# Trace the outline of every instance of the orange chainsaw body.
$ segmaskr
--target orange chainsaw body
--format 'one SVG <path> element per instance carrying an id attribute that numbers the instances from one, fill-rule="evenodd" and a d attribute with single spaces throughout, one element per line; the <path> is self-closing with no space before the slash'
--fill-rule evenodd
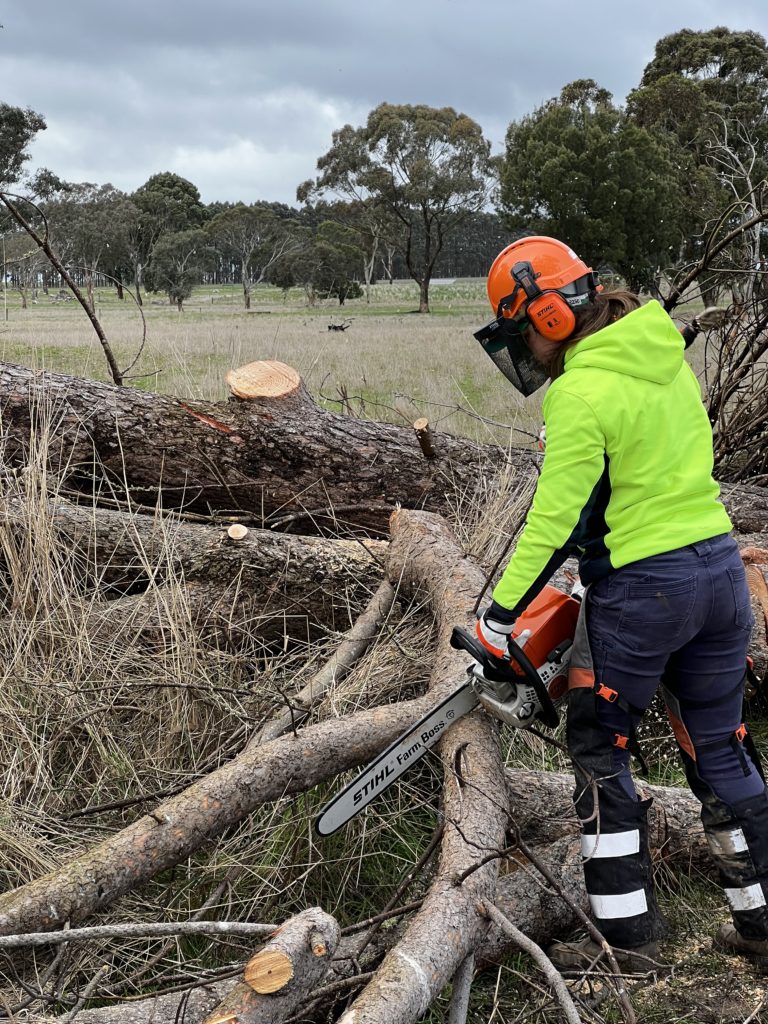
<path id="1" fill-rule="evenodd" d="M 565 641 L 574 639 L 580 607 L 580 601 L 547 584 L 519 616 L 515 623 L 512 638 L 522 644 L 522 648 L 528 658 L 537 669 L 546 663 L 551 652 Z M 527 638 L 522 635 L 528 631 Z"/>

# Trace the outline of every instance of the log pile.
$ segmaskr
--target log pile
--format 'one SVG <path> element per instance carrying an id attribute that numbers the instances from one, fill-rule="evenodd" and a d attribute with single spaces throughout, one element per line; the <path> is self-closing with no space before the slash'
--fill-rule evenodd
<path id="1" fill-rule="evenodd" d="M 509 739 L 479 710 L 447 730 L 434 757 L 333 840 L 312 838 L 310 819 L 337 775 L 365 764 L 458 685 L 467 660 L 448 645 L 453 625 L 469 626 L 488 573 L 466 554 L 446 518 L 451 508 L 488 489 L 502 459 L 499 450 L 438 433 L 423 419 L 408 429 L 328 413 L 315 404 L 294 369 L 273 361 L 249 365 L 228 375 L 232 397 L 225 403 L 192 402 L 8 365 L 0 366 L 0 417 L 4 453 L 0 513 L 1 645 L 16 658 L 6 680 L 45 669 L 56 687 L 55 668 L 77 679 L 78 715 L 58 709 L 55 693 L 27 720 L 5 708 L 34 766 L 5 787 L 17 847 L 24 831 L 38 838 L 1 867 L 9 883 L 0 897 L 0 955 L 11 958 L 14 981 L 1 994 L 5 1006 L 26 1020 L 190 1024 L 339 1020 L 343 1024 L 416 1022 L 448 990 L 450 1021 L 465 1021 L 473 976 L 514 949 L 540 947 L 578 925 L 586 907 L 569 776 L 506 763 Z M 656 858 L 674 868 L 709 871 L 696 802 L 686 790 L 656 786 L 650 835 Z M 764 672 L 768 599 L 763 557 L 768 537 L 768 496 L 761 488 L 724 487 L 724 500 L 745 540 L 744 556 L 758 620 L 753 643 L 757 672 Z M 374 894 L 369 913 L 351 914 L 369 850 L 391 851 L 400 822 L 414 819 L 423 831 L 400 885 Z M 178 937 L 127 955 L 150 910 L 177 923 Z M 178 880 L 214 882 L 209 897 L 183 922 L 172 906 Z M 344 865 L 338 890 L 321 885 L 323 907 L 302 905 L 303 881 L 333 864 Z M 504 454 L 519 489 L 530 488 L 539 456 L 526 450 Z M 218 667 L 204 682 L 171 669 L 192 646 Z M 100 922 L 111 931 L 103 968 L 76 952 L 98 942 L 87 926 Z M 110 682 L 104 666 L 123 642 L 137 678 Z M 136 750 L 122 799 L 114 797 L 116 758 Z M 244 924 L 264 911 L 264 944 L 250 953 Z M 636 1019 L 620 977 L 610 982 L 623 1020 Z M 554 985 L 564 1019 L 580 1019 L 571 992 Z M 82 799 L 58 791 L 52 780 L 76 773 Z M 147 786 L 162 748 L 173 755 L 154 789 Z M 277 833 L 291 856 L 278 870 L 271 865 Z M 94 823 L 56 845 L 64 821 Z M 157 705 L 143 676 L 153 665 L 156 691 L 173 693 Z M 190 952 L 194 933 L 212 968 Z"/>

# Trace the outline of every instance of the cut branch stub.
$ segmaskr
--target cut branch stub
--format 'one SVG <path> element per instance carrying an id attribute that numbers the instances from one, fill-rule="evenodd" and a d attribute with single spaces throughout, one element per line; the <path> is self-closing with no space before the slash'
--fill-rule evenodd
<path id="1" fill-rule="evenodd" d="M 204 1024 L 217 1024 L 231 1019 L 239 1024 L 269 1024 L 290 1017 L 299 1005 L 307 999 L 327 972 L 340 940 L 340 928 L 335 919 L 316 906 L 301 912 L 284 923 L 246 965 L 242 983 L 238 983 L 207 1019 Z"/>
<path id="2" fill-rule="evenodd" d="M 237 542 L 245 538 L 248 534 L 248 528 L 241 524 L 237 523 L 231 525 L 227 530 L 227 534 L 230 540 Z"/>
<path id="3" fill-rule="evenodd" d="M 432 436 L 427 418 L 422 417 L 413 422 L 413 427 L 418 441 L 425 458 L 430 459 L 435 458 L 436 454 L 433 443 Z"/>
<path id="4" fill-rule="evenodd" d="M 250 400 L 262 398 L 284 398 L 294 395 L 301 387 L 301 377 L 295 369 L 283 362 L 272 360 L 251 362 L 237 369 L 228 371 L 226 380 L 233 395 L 241 400 Z"/>
<path id="5" fill-rule="evenodd" d="M 291 958 L 281 950 L 274 950 L 266 949 L 256 954 L 249 962 L 245 968 L 244 975 L 245 982 L 255 991 L 261 994 L 271 994 L 284 988 L 293 977 L 294 973 Z"/>

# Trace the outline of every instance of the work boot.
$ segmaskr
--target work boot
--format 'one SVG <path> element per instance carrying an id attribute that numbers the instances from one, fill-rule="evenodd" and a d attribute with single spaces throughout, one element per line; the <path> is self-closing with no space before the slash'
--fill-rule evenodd
<path id="1" fill-rule="evenodd" d="M 579 941 L 567 942 L 555 942 L 547 949 L 547 954 L 556 968 L 561 971 L 586 970 L 603 952 L 602 946 L 591 939 L 587 937 Z M 642 945 L 628 949 L 612 947 L 616 961 L 620 969 L 629 973 L 648 973 L 659 969 L 658 956 L 658 945 L 656 941 L 651 941 Z M 611 970 L 604 954 L 599 963 L 599 970 Z"/>
<path id="2" fill-rule="evenodd" d="M 716 950 L 728 953 L 736 953 L 749 959 L 756 967 L 760 973 L 768 974 L 768 939 L 750 939 L 741 935 L 732 923 L 725 923 L 720 926 L 713 940 L 713 946 Z"/>

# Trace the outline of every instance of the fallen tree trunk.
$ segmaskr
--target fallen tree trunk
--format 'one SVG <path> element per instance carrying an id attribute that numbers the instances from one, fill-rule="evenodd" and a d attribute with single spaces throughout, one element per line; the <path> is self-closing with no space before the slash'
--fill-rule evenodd
<path id="1" fill-rule="evenodd" d="M 296 740 L 276 741 L 236 760 L 62 870 L 0 899 L 0 931 L 9 932 L 55 927 L 67 918 L 75 922 L 167 866 L 180 861 L 206 840 L 262 802 L 305 789 L 319 779 L 369 757 L 416 719 L 415 705 L 421 714 L 462 677 L 465 659 L 446 646 L 451 625 L 466 620 L 484 577 L 477 567 L 463 559 L 439 518 L 427 514 L 400 512 L 394 519 L 388 573 L 407 589 L 425 588 L 439 620 L 440 643 L 433 661 L 432 681 L 438 692 L 409 705 L 400 704 L 303 730 Z M 349 1013 L 348 1021 L 414 1021 L 470 953 L 480 951 L 487 925 L 477 911 L 477 899 L 491 896 L 499 859 L 480 863 L 503 845 L 507 813 L 503 781 L 489 721 L 476 712 L 447 733 L 443 754 L 447 771 L 445 798 L 446 828 L 440 867 L 422 909 Z M 357 758 L 367 729 L 368 747 L 358 761 L 346 757 L 354 746 Z M 526 905 L 504 911 L 518 923 Z M 392 728 L 383 730 L 382 717 Z M 56 915 L 40 921 L 40 914 Z"/>
<path id="2" fill-rule="evenodd" d="M 237 986 L 237 981 L 227 980 L 193 988 L 191 992 L 152 996 L 145 999 L 82 1011 L 77 1015 L 82 1024 L 175 1024 L 182 1009 L 185 1024 L 210 1024 L 209 1015 L 215 1020 L 214 1011 Z M 530 869 L 514 869 L 499 877 L 496 894 L 496 903 L 507 916 L 513 915 L 517 926 L 536 942 L 542 945 L 573 928 L 577 919 L 569 904 L 551 891 Z M 584 888 L 578 840 L 566 838 L 558 841 L 541 853 L 542 861 L 555 877 L 568 897 L 583 909 L 588 905 Z M 478 946 L 477 961 L 480 968 L 499 963 L 512 947 L 507 937 L 499 929 L 490 926 Z M 342 938 L 337 951 L 337 964 L 348 964 L 355 953 L 356 936 Z M 47 1024 L 60 1018 L 42 1015 L 29 1018 L 38 1024 Z M 316 1007 L 306 1019 L 318 1019 Z M 339 974 L 340 979 L 349 976 L 346 970 Z M 281 1016 L 274 1016 L 275 1023 L 282 1020 Z"/>
<path id="3" fill-rule="evenodd" d="M 474 953 L 488 927 L 478 910 L 478 901 L 494 899 L 500 859 L 488 859 L 502 848 L 509 815 L 504 797 L 503 764 L 498 747 L 496 724 L 480 711 L 474 711 L 451 728 L 439 744 L 444 773 L 443 806 L 445 825 L 438 869 L 422 906 L 396 945 L 389 951 L 371 981 L 340 1020 L 340 1024 L 407 1024 L 420 1018 L 469 954 Z M 438 621 L 438 645 L 433 657 L 432 684 L 456 683 L 465 675 L 467 658 L 450 648 L 449 639 L 454 624 L 469 625 L 475 599 L 484 582 L 484 575 L 477 565 L 464 558 L 456 539 L 440 517 L 427 513 L 400 511 L 394 516 L 387 572 L 409 592 L 426 592 Z"/>
<path id="4" fill-rule="evenodd" d="M 573 902 L 586 911 L 588 905 L 582 875 L 578 826 L 570 796 L 573 786 L 570 775 L 514 769 L 506 772 L 514 819 L 528 844 L 538 844 L 535 851 Z M 495 900 L 502 912 L 533 940 L 542 946 L 573 929 L 578 923 L 572 907 L 546 885 L 531 866 L 511 858 L 502 862 Z M 698 816 L 700 804 L 687 789 L 646 787 L 655 800 L 650 819 L 650 839 L 654 856 L 684 870 L 692 866 L 712 871 Z M 177 993 L 81 1012 L 77 1018 L 87 1024 L 174 1024 L 183 997 Z M 200 1024 L 237 983 L 225 981 L 194 989 L 185 1005 L 185 1024 Z M 500 962 L 510 949 L 509 941 L 500 930 L 490 927 L 479 945 L 476 954 L 479 967 Z M 337 953 L 337 966 L 354 955 L 358 936 L 343 938 Z M 41 1022 L 56 1018 L 40 1017 Z"/>
<path id="5" fill-rule="evenodd" d="M 117 589 L 136 588 L 151 577 L 156 583 L 182 575 L 184 579 L 221 587 L 238 577 L 247 591 L 274 599 L 290 599 L 290 593 L 303 593 L 305 601 L 315 598 L 314 589 L 323 584 L 332 585 L 336 579 L 347 585 L 369 586 L 382 578 L 380 560 L 386 555 L 387 545 L 379 541 L 335 541 L 314 537 L 292 536 L 254 528 L 235 538 L 231 526 L 189 522 L 175 517 L 88 507 L 59 499 L 48 504 L 50 526 L 66 545 L 81 555 L 94 578 Z M 24 528 L 25 514 L 21 500 L 4 503 L 3 522 Z"/>
<path id="6" fill-rule="evenodd" d="M 234 398 L 224 404 L 186 400 L 0 363 L 0 413 L 6 462 L 19 467 L 28 462 L 31 440 L 46 436 L 48 468 L 83 494 L 130 495 L 133 502 L 207 512 L 212 510 L 248 513 L 248 522 L 261 526 L 297 526 L 304 532 L 355 525 L 385 535 L 389 513 L 395 504 L 444 510 L 453 495 L 473 492 L 479 473 L 496 474 L 500 449 L 443 434 L 433 434 L 435 457 L 426 460 L 411 429 L 321 411 L 303 386 L 288 383 L 282 393 L 266 371 L 261 395 L 252 387 L 249 400 Z M 524 476 L 533 472 L 533 459 L 527 452 L 511 452 L 510 456 Z"/>
<path id="7" fill-rule="evenodd" d="M 579 828 L 572 801 L 575 780 L 566 773 L 542 772 L 523 769 L 509 769 L 505 776 L 514 823 L 527 843 L 538 847 L 554 843 L 565 836 L 578 834 Z M 701 804 L 688 788 L 651 785 L 636 779 L 636 784 L 645 797 L 654 798 L 649 815 L 649 842 L 656 860 L 668 862 L 685 870 L 693 869 L 714 875 L 715 870 L 710 858 L 700 819 Z"/>
<path id="8" fill-rule="evenodd" d="M 189 401 L 88 380 L 0 363 L 0 416 L 5 462 L 16 467 L 28 464 L 31 445 L 47 447 L 47 468 L 73 489 L 87 495 L 129 496 L 134 503 L 154 506 L 159 498 L 165 508 L 242 513 L 254 525 L 313 532 L 354 528 L 386 535 L 388 514 L 396 504 L 444 512 L 456 496 L 473 494 L 480 478 L 494 476 L 500 466 L 500 448 L 432 431 L 432 456 L 426 458 L 412 429 L 325 412 L 317 406 L 289 367 L 275 379 L 274 363 L 262 363 L 263 371 L 247 389 L 248 399 L 233 398 L 224 404 Z M 724 483 L 721 493 L 737 530 L 743 533 L 768 532 L 768 489 Z M 505 458 L 517 468 L 522 482 L 533 474 L 541 456 L 527 449 L 506 449 Z"/>
<path id="9" fill-rule="evenodd" d="M 38 542 L 41 529 L 55 537 L 63 560 L 73 560 L 72 570 L 79 584 L 124 597 L 98 603 L 82 602 L 92 632 L 112 634 L 129 630 L 132 635 L 148 637 L 167 629 L 173 609 L 180 609 L 189 625 L 231 635 L 244 632 L 268 641 L 289 635 L 306 641 L 324 634 L 329 629 L 347 629 L 350 609 L 360 606 L 380 583 L 386 546 L 383 542 L 339 540 L 284 535 L 265 530 L 245 530 L 237 540 L 231 527 L 186 522 L 172 516 L 148 515 L 82 506 L 63 500 L 50 501 L 45 509 L 46 522 L 30 522 L 30 510 L 21 497 L 5 501 L 0 518 L 3 543 L 24 544 L 32 533 Z M 151 601 L 136 592 L 151 588 Z"/>

